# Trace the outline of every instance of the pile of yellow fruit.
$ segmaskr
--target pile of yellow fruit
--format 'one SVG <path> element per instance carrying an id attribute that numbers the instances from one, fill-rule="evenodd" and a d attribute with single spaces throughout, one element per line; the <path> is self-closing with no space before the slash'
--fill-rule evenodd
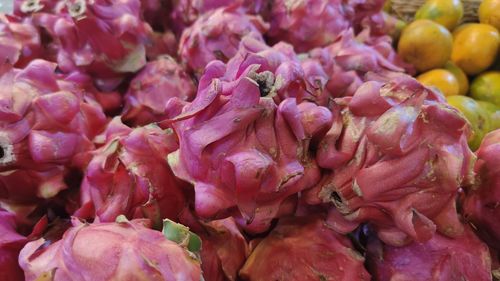
<path id="1" fill-rule="evenodd" d="M 413 64 L 418 73 L 417 79 L 425 85 L 436 88 L 444 94 L 450 104 L 460 110 L 471 123 L 473 134 L 469 142 L 470 146 L 474 149 L 478 147 L 483 137 L 490 131 L 500 128 L 500 56 L 498 56 L 500 44 L 500 0 L 484 0 L 478 9 L 479 23 L 473 23 L 459 24 L 463 16 L 463 7 L 460 0 L 427 0 L 423 6 L 415 13 L 415 20 L 405 27 L 400 36 L 397 47 L 399 55 L 407 62 Z"/>

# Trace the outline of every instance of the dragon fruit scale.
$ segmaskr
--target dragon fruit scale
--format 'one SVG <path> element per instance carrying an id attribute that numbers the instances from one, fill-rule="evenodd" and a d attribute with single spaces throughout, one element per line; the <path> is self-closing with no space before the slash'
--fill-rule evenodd
<path id="1" fill-rule="evenodd" d="M 1 66 L 0 90 L 0 102 L 2 106 L 0 112 L 0 198 L 14 200 L 30 200 L 34 198 L 47 198 L 55 195 L 57 191 L 64 188 L 62 176 L 67 166 L 78 165 L 82 160 L 83 155 L 94 147 L 92 139 L 103 130 L 107 121 L 101 107 L 92 94 L 76 86 L 73 81 L 55 73 L 56 64 L 41 60 L 33 60 L 23 69 L 17 69 L 7 65 Z M 30 175 L 35 175 L 35 178 L 18 177 L 14 175 Z M 44 179 L 35 183 L 34 178 Z M 31 183 L 25 185 L 20 182 Z M 35 188 L 29 189 L 29 185 Z"/>
<path id="2" fill-rule="evenodd" d="M 447 281 L 464 280 L 487 281 L 492 280 L 490 271 L 491 265 L 491 260 L 488 248 L 474 233 L 469 227 L 465 227 L 463 234 L 453 239 L 437 233 L 433 238 L 424 243 L 414 242 L 406 246 L 400 247 L 385 245 L 380 241 L 371 236 L 367 248 L 367 268 L 372 274 L 374 281 L 398 280 L 405 281 Z"/>
<path id="3" fill-rule="evenodd" d="M 182 183 L 175 178 L 168 165 L 166 157 L 171 152 L 177 149 L 177 140 L 171 129 L 163 130 L 153 124 L 144 127 L 130 128 L 122 124 L 119 117 L 115 117 L 110 123 L 105 133 L 106 139 L 105 144 L 96 150 L 91 152 L 92 157 L 85 171 L 80 193 L 81 197 L 81 207 L 74 215 L 81 218 L 90 219 L 96 216 L 96 221 L 103 222 L 113 222 L 119 214 L 123 214 L 129 218 L 149 218 L 155 226 L 159 226 L 163 218 L 176 219 L 180 211 L 184 208 L 185 200 Z"/>
<path id="4" fill-rule="evenodd" d="M 302 0 L 296 1 L 278 0 L 273 2 L 272 9 L 269 16 L 270 26 L 268 35 L 273 42 L 285 41 L 292 44 L 298 52 L 304 52 L 317 47 L 322 47 L 334 42 L 339 34 L 350 27 L 350 22 L 344 11 L 342 0 L 316 0 L 310 1 Z"/>
<path id="5" fill-rule="evenodd" d="M 7 281 L 17 281 L 24 280 L 23 272 L 17 263 L 19 252 L 23 246 L 28 242 L 26 238 L 16 232 L 16 225 L 14 215 L 0 208 L 0 280 Z"/>
<path id="6" fill-rule="evenodd" d="M 466 194 L 465 199 L 462 205 L 465 218 L 474 225 L 477 230 L 480 237 L 491 247 L 500 253 L 500 230 L 498 226 L 500 225 L 500 129 L 490 133 L 484 138 L 480 147 L 476 152 L 478 159 L 475 166 L 475 171 L 477 174 L 477 180 L 474 186 L 466 190 Z"/>
<path id="7" fill-rule="evenodd" d="M 10 15 L 0 14 L 0 60 L 3 64 L 6 62 L 17 67 L 23 67 L 35 58 L 43 55 L 40 36 L 37 29 L 29 18 L 24 19 Z"/>
<path id="8" fill-rule="evenodd" d="M 456 208 L 456 200 L 459 188 L 473 182 L 473 173 L 472 169 L 475 157 L 467 145 L 467 137 L 470 130 L 467 122 L 460 113 L 445 103 L 442 96 L 425 87 L 409 76 L 401 75 L 386 83 L 374 81 L 364 83 L 352 97 L 336 99 L 336 105 L 339 109 L 336 120 L 342 120 L 343 126 L 333 126 L 318 146 L 317 159 L 319 166 L 331 171 L 315 188 L 308 191 L 307 200 L 311 203 L 332 202 L 338 213 L 337 230 L 347 232 L 351 230 L 361 223 L 368 222 L 376 229 L 380 238 L 387 244 L 398 246 L 408 243 L 412 240 L 423 242 L 431 239 L 436 230 L 449 237 L 455 237 L 463 233 L 463 227 L 459 220 Z"/>
<path id="9" fill-rule="evenodd" d="M 243 36 L 251 36 L 260 41 L 264 41 L 262 34 L 268 29 L 268 25 L 262 20 L 260 16 L 247 15 L 238 10 L 236 6 L 231 6 L 210 11 L 202 16 L 191 26 L 183 31 L 179 44 L 179 55 L 181 62 L 188 66 L 195 74 L 200 75 L 207 64 L 213 60 L 220 60 L 225 62 L 234 56 L 238 50 L 239 44 Z"/>
<path id="10" fill-rule="evenodd" d="M 233 79 L 224 79 L 234 75 L 232 68 L 226 67 L 221 61 L 214 61 L 208 65 L 200 81 L 198 93 L 195 99 L 184 108 L 183 112 L 171 122 L 179 138 L 180 145 L 177 151 L 169 155 L 169 162 L 175 175 L 195 185 L 195 213 L 203 218 L 210 218 L 234 215 L 240 225 L 250 232 L 262 232 L 268 229 L 272 219 L 290 211 L 289 205 L 298 192 L 313 186 L 320 179 L 320 172 L 309 150 L 312 142 L 327 130 L 331 122 L 332 113 L 326 108 L 309 102 L 297 103 L 295 98 L 284 99 L 278 106 L 271 97 L 266 97 L 267 93 L 256 71 L 261 65 L 251 64 L 239 71 L 239 75 Z"/>
<path id="11" fill-rule="evenodd" d="M 152 33 L 151 27 L 141 19 L 141 4 L 139 0 L 111 0 L 69 0 L 57 6 L 57 11 L 34 10 L 30 14 L 35 24 L 46 31 L 52 40 L 49 46 L 53 53 L 54 59 L 58 64 L 60 70 L 66 73 L 78 70 L 88 74 L 95 78 L 97 85 L 103 90 L 109 91 L 114 89 L 128 73 L 137 71 L 146 64 L 146 49 Z"/>
<path id="12" fill-rule="evenodd" d="M 194 98 L 196 91 L 196 87 L 193 80 L 175 60 L 169 56 L 162 56 L 153 61 L 149 62 L 145 66 L 130 83 L 130 86 L 125 97 L 125 106 L 124 113 L 122 118 L 125 123 L 130 123 L 134 125 L 145 125 L 154 122 L 160 121 L 166 118 L 171 118 L 179 113 L 168 108 L 168 104 L 172 104 L 170 100 L 175 97 L 182 102 L 189 102 Z"/>
<path id="13" fill-rule="evenodd" d="M 341 235 L 330 229 L 325 221 L 318 217 L 296 217 L 294 218 L 283 218 L 267 237 L 258 243 L 240 272 L 241 279 L 250 281 L 265 280 L 313 281 L 320 280 L 343 280 L 348 281 L 353 280 L 366 281 L 371 280 L 370 275 L 365 269 L 363 264 L 364 260 L 363 256 L 354 250 L 352 245 L 348 238 Z"/>
<path id="14" fill-rule="evenodd" d="M 118 280 L 128 281 L 145 280 L 175 280 L 198 281 L 202 280 L 200 265 L 198 258 L 181 245 L 167 239 L 161 232 L 149 229 L 148 220 L 121 220 L 117 222 L 85 224 L 73 218 L 73 226 L 66 231 L 61 240 L 55 242 L 46 240 L 42 238 L 29 243 L 22 249 L 19 258 L 19 263 L 23 270 L 27 281 L 41 280 L 68 281 L 93 280 L 97 281 Z"/>

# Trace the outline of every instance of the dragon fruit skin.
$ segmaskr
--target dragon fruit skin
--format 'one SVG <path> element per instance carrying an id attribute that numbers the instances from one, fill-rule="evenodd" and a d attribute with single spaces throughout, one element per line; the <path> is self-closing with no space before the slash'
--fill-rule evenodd
<path id="1" fill-rule="evenodd" d="M 350 23 L 344 11 L 342 0 L 322 0 L 304 1 L 306 0 L 294 1 L 278 0 L 273 2 L 272 9 L 269 17 L 270 21 L 270 27 L 268 35 L 273 42 L 285 41 L 292 44 L 297 52 L 304 52 L 317 47 L 322 47 L 334 42 L 340 33 L 350 27 Z"/>
<path id="2" fill-rule="evenodd" d="M 28 242 L 26 238 L 16 232 L 16 225 L 14 215 L 0 208 L 0 279 L 6 281 L 17 281 L 24 280 L 23 272 L 17 262 L 20 249 Z"/>
<path id="3" fill-rule="evenodd" d="M 139 280 L 190 280 L 197 281 L 201 280 L 201 273 L 199 261 L 186 250 L 177 244 L 165 238 L 161 232 L 148 229 L 148 220 L 136 220 L 120 222 L 85 224 L 73 218 L 73 227 L 66 231 L 62 239 L 45 247 L 40 247 L 48 242 L 44 238 L 28 243 L 20 252 L 19 263 L 24 271 L 27 281 L 39 280 L 40 276 L 46 276 L 52 281 L 91 280 L 101 281 L 108 280 L 122 280 L 126 281 Z"/>
<path id="4" fill-rule="evenodd" d="M 178 52 L 181 62 L 187 65 L 193 71 L 199 75 L 210 61 L 218 59 L 225 62 L 234 56 L 238 50 L 239 43 L 244 36 L 251 36 L 260 41 L 264 41 L 262 34 L 268 29 L 268 25 L 258 16 L 244 14 L 235 7 L 230 7 L 220 8 L 209 12 L 200 17 L 195 23 L 184 31 L 180 39 Z"/>
<path id="5" fill-rule="evenodd" d="M 473 181 L 473 173 L 472 169 L 475 157 L 467 146 L 468 124 L 461 114 L 445 103 L 442 96 L 426 88 L 409 76 L 402 75 L 385 84 L 375 81 L 364 83 L 352 97 L 336 99 L 339 114 L 335 118 L 334 124 L 319 145 L 317 160 L 320 167 L 331 170 L 331 174 L 324 177 L 320 183 L 306 195 L 308 201 L 313 204 L 331 202 L 339 211 L 337 231 L 346 232 L 345 226 L 352 226 L 349 232 L 361 223 L 368 222 L 375 228 L 380 239 L 391 245 L 399 246 L 415 240 L 421 242 L 429 240 L 436 230 L 449 237 L 455 237 L 461 234 L 463 229 L 458 217 L 455 201 L 460 187 Z"/>
<path id="6" fill-rule="evenodd" d="M 82 0 L 65 1 L 58 12 L 48 11 L 36 11 L 31 13 L 34 23 L 47 31 L 53 41 L 50 47 L 53 51 L 60 70 L 66 73 L 74 71 L 80 71 L 88 74 L 96 79 L 96 84 L 103 90 L 113 90 L 128 73 L 137 71 L 146 64 L 146 49 L 152 29 L 147 23 L 141 20 L 140 0 L 113 1 L 97 0 L 90 2 Z"/>
<path id="7" fill-rule="evenodd" d="M 196 92 L 196 87 L 193 80 L 175 60 L 168 56 L 164 56 L 148 63 L 130 83 L 129 89 L 125 97 L 126 102 L 124 111 L 123 120 L 127 123 L 131 123 L 135 125 L 145 125 L 154 122 L 160 121 L 166 118 L 172 118 L 177 112 L 166 112 L 167 105 L 173 97 L 185 102 L 191 101 L 194 97 Z"/>
<path id="8" fill-rule="evenodd" d="M 299 280 L 303 281 L 326 280 L 370 280 L 370 276 L 363 266 L 364 258 L 354 250 L 351 243 L 348 239 L 329 228 L 323 219 L 311 217 L 281 218 L 275 229 L 256 246 L 240 272 L 240 276 L 245 280 L 251 281 L 256 280 L 288 280 L 292 281 Z"/>
<path id="9" fill-rule="evenodd" d="M 500 252 L 500 230 L 497 225 L 500 225 L 500 130 L 496 130 L 485 136 L 480 147 L 476 152 L 478 159 L 475 166 L 475 172 L 477 173 L 478 185 L 466 190 L 467 194 L 463 203 L 463 208 L 464 216 L 473 224 L 479 235 L 489 246 Z"/>
<path id="10" fill-rule="evenodd" d="M 244 13 L 249 14 L 260 14 L 267 7 L 269 0 L 196 0 L 173 0 L 173 9 L 171 14 L 172 22 L 175 31 L 179 34 L 187 27 L 192 25 L 198 18 L 204 14 L 216 9 L 226 7 L 236 7 Z"/>
<path id="11" fill-rule="evenodd" d="M 36 28 L 29 18 L 23 19 L 10 15 L 0 14 L 0 60 L 2 63 L 6 62 L 17 67 L 23 67 L 29 63 L 33 59 L 43 55 L 41 44 L 40 36 Z"/>
<path id="12" fill-rule="evenodd" d="M 327 76 L 326 89 L 332 97 L 352 96 L 357 89 L 365 82 L 370 81 L 366 76 L 367 73 L 383 73 L 388 72 L 413 74 L 412 67 L 404 63 L 397 55 L 392 47 L 392 39 L 387 36 L 372 37 L 369 33 L 364 31 L 355 36 L 353 30 L 349 29 L 341 33 L 335 42 L 323 48 L 317 48 L 310 51 L 308 55 L 309 60 L 319 62 Z"/>
<path id="13" fill-rule="evenodd" d="M 105 133 L 106 137 L 106 142 L 103 146 L 92 152 L 92 159 L 86 168 L 81 190 L 81 207 L 74 215 L 78 217 L 88 219 L 95 217 L 97 222 L 113 222 L 119 214 L 123 214 L 130 218 L 139 218 L 146 217 L 152 220 L 155 226 L 161 225 L 161 218 L 167 218 L 176 219 L 180 211 L 184 208 L 185 200 L 182 190 L 183 186 L 173 175 L 167 163 L 166 156 L 177 148 L 176 138 L 171 129 L 163 130 L 153 124 L 145 127 L 130 128 L 122 124 L 119 117 L 115 117 L 110 123 Z"/>
<path id="14" fill-rule="evenodd" d="M 240 270 L 249 254 L 249 247 L 247 241 L 240 231 L 234 219 L 230 217 L 223 219 L 209 221 L 205 222 L 194 216 L 191 211 L 185 209 L 180 216 L 180 222 L 189 227 L 190 230 L 200 236 L 202 240 L 201 258 L 203 275 L 205 281 L 235 281 L 238 275 L 238 271 Z"/>
<path id="15" fill-rule="evenodd" d="M 0 177 L 4 190 L 15 197 L 0 196 L 5 199 L 31 200 L 35 198 L 46 198 L 64 187 L 61 183 L 63 178 L 57 171 L 64 172 L 63 166 L 77 165 L 81 156 L 94 147 L 91 140 L 103 130 L 107 121 L 101 107 L 91 94 L 75 86 L 71 80 L 67 81 L 55 74 L 56 64 L 41 60 L 34 60 L 23 69 L 12 68 L 6 65 L 2 66 L 0 82 L 2 89 L 0 93 L 0 101 L 2 105 L 0 127 L 0 145 L 2 153 L 0 160 Z M 25 178 L 14 179 L 15 175 L 30 174 L 34 179 Z M 34 178 L 41 179 L 37 187 L 32 189 L 27 187 L 35 185 Z M 21 181 L 31 184 L 25 185 L 17 185 Z M 15 196 L 18 191 L 20 196 Z"/>
<path id="16" fill-rule="evenodd" d="M 286 99 L 277 106 L 271 97 L 263 97 L 258 83 L 254 79 L 259 65 L 251 64 L 245 69 L 241 69 L 240 75 L 235 79 L 224 80 L 235 73 L 225 71 L 233 70 L 219 61 L 214 61 L 208 65 L 200 81 L 197 97 L 183 109 L 183 113 L 173 120 L 173 126 L 178 135 L 180 143 L 180 149 L 169 156 L 169 162 L 175 175 L 193 184 L 195 189 L 195 213 L 202 218 L 210 218 L 227 216 L 231 209 L 237 208 L 237 214 L 233 214 L 239 223 L 249 232 L 262 232 L 267 230 L 272 219 L 280 214 L 280 205 L 290 197 L 315 184 L 320 176 L 318 168 L 308 152 L 310 141 L 326 130 L 331 122 L 331 112 L 326 108 L 307 102 L 299 104 L 292 98 Z"/>
<path id="17" fill-rule="evenodd" d="M 367 246 L 367 260 L 368 268 L 372 275 L 375 281 L 395 280 L 408 281 L 443 281 L 466 280 L 488 281 L 491 280 L 491 260 L 488 248 L 474 233 L 469 227 L 465 227 L 462 235 L 453 239 L 437 234 L 430 240 L 424 243 L 419 243 L 415 242 L 403 247 L 396 247 L 385 245 L 380 240 L 372 239 Z"/>

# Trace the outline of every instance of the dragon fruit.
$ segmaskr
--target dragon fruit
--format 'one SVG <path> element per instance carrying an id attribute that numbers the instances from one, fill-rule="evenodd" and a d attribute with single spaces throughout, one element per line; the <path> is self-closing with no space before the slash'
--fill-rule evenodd
<path id="1" fill-rule="evenodd" d="M 236 7 L 244 13 L 249 14 L 258 14 L 264 11 L 268 4 L 269 0 L 173 0 L 173 10 L 171 14 L 172 23 L 176 32 L 180 34 L 186 27 L 190 26 L 201 16 L 206 13 L 219 8 L 228 7 Z"/>
<path id="2" fill-rule="evenodd" d="M 83 155 L 94 147 L 91 140 L 103 130 L 107 121 L 101 107 L 91 94 L 82 89 L 78 89 L 70 79 L 66 81 L 55 73 L 56 64 L 41 60 L 33 60 L 25 69 L 17 69 L 3 64 L 0 70 L 0 83 L 2 90 L 0 94 L 0 103 L 3 107 L 0 111 L 0 180 L 3 190 L 14 196 L 5 199 L 12 199 L 17 196 L 23 200 L 28 200 L 39 197 L 46 198 L 55 194 L 64 186 L 61 182 L 62 177 L 57 171 L 64 172 L 64 166 L 79 165 Z M 15 175 L 31 175 L 35 178 L 20 178 Z M 26 186 L 15 183 L 32 182 Z M 34 179 L 44 179 L 37 183 Z"/>
<path id="3" fill-rule="evenodd" d="M 288 280 L 292 281 L 341 280 L 345 281 L 356 280 L 370 280 L 370 276 L 363 266 L 364 258 L 354 250 L 349 239 L 337 233 L 328 227 L 323 219 L 316 217 L 298 217 L 281 219 L 275 229 L 256 246 L 240 272 L 240 276 L 245 280 L 251 281 L 256 280 Z"/>
<path id="4" fill-rule="evenodd" d="M 240 270 L 249 254 L 249 247 L 247 241 L 240 231 L 234 219 L 230 217 L 223 219 L 204 222 L 195 217 L 189 210 L 184 210 L 179 218 L 182 224 L 189 226 L 190 231 L 194 232 L 201 238 L 202 242 L 201 257 L 203 274 L 205 281 L 233 281 L 237 280 L 238 272 Z"/>
<path id="5" fill-rule="evenodd" d="M 166 156 L 177 148 L 176 138 L 171 130 L 163 130 L 154 125 L 132 129 L 122 124 L 119 117 L 115 117 L 109 125 L 105 133 L 107 142 L 101 147 L 91 153 L 93 157 L 86 169 L 81 189 L 81 207 L 74 215 L 79 217 L 89 219 L 95 216 L 98 222 L 113 222 L 119 214 L 123 214 L 130 218 L 137 218 L 146 217 L 152 220 L 155 226 L 159 226 L 162 218 L 170 218 L 175 219 L 184 207 L 184 196 L 181 183 L 174 177 L 167 163 Z"/>
<path id="6" fill-rule="evenodd" d="M 200 263 L 194 255 L 183 247 L 165 238 L 161 232 L 149 229 L 148 221 L 139 219 L 130 221 L 122 220 L 118 222 L 86 224 L 73 218 L 73 227 L 67 230 L 61 240 L 55 242 L 46 240 L 42 238 L 27 244 L 21 251 L 19 258 L 19 263 L 24 272 L 27 281 L 38 280 L 68 281 L 75 280 L 94 280 L 98 281 L 111 280 L 172 280 L 201 281 Z"/>
<path id="7" fill-rule="evenodd" d="M 389 36 L 373 37 L 367 32 L 362 32 L 355 37 L 353 30 L 349 29 L 341 33 L 335 42 L 323 48 L 318 48 L 311 51 L 308 55 L 309 60 L 315 61 L 321 65 L 328 78 L 326 85 L 326 89 L 332 97 L 352 96 L 356 90 L 360 87 L 363 82 L 370 81 L 365 76 L 369 72 L 378 73 L 394 72 L 397 73 L 413 73 L 412 67 L 406 64 L 400 59 L 392 48 L 392 41 Z"/>
<path id="8" fill-rule="evenodd" d="M 58 11 L 33 11 L 31 15 L 35 24 L 45 29 L 53 40 L 50 47 L 54 55 L 60 70 L 67 73 L 77 70 L 93 76 L 98 86 L 104 90 L 113 90 L 128 73 L 137 71 L 146 64 L 146 46 L 152 31 L 150 26 L 141 20 L 140 0 L 96 0 L 92 1 L 78 0 L 70 0 L 58 5 Z"/>
<path id="9" fill-rule="evenodd" d="M 0 60 L 3 64 L 6 62 L 17 67 L 23 67 L 36 57 L 42 56 L 42 49 L 40 36 L 36 28 L 32 23 L 30 19 L 23 19 L 13 16 L 2 14 L 0 14 Z"/>
<path id="10" fill-rule="evenodd" d="M 363 84 L 352 97 L 336 99 L 334 107 L 336 121 L 319 145 L 317 153 L 317 161 L 320 167 L 331 170 L 315 188 L 310 190 L 306 196 L 311 204 L 332 202 L 339 214 L 336 230 L 347 233 L 361 223 L 368 222 L 376 229 L 380 238 L 388 244 L 398 246 L 414 241 L 424 242 L 432 238 L 436 230 L 449 237 L 459 236 L 463 231 L 456 209 L 456 198 L 460 186 L 466 185 L 473 180 L 473 164 L 475 157 L 467 145 L 467 137 L 470 130 L 467 122 L 462 115 L 447 104 L 441 95 L 425 87 L 409 76 L 401 75 L 387 83 L 373 81 Z"/>
<path id="11" fill-rule="evenodd" d="M 478 159 L 475 168 L 477 175 L 477 185 L 467 190 L 467 195 L 463 203 L 464 215 L 474 226 L 478 231 L 481 238 L 497 251 L 500 253 L 500 230 L 498 226 L 500 225 L 500 129 L 490 133 L 484 138 L 480 147 L 476 152 Z"/>
<path id="12" fill-rule="evenodd" d="M 369 271 L 371 272 L 375 281 L 396 280 L 407 281 L 445 281 L 464 280 L 487 281 L 491 280 L 490 268 L 491 266 L 491 259 L 488 251 L 488 247 L 482 242 L 478 238 L 469 227 L 465 227 L 462 235 L 453 239 L 437 234 L 430 240 L 424 243 L 413 242 L 413 243 L 403 247 L 396 247 L 385 245 L 380 241 L 372 238 L 367 247 L 367 262 Z"/>
<path id="13" fill-rule="evenodd" d="M 166 118 L 172 118 L 178 112 L 167 112 L 167 105 L 173 97 L 177 98 L 182 101 L 186 102 L 191 101 L 194 97 L 196 92 L 196 88 L 192 79 L 174 59 L 168 56 L 163 56 L 154 61 L 149 62 L 141 72 L 131 81 L 129 89 L 125 97 L 126 102 L 123 117 L 124 122 L 131 123 L 135 125 L 145 125 L 153 122 L 160 121 Z"/>
<path id="14" fill-rule="evenodd" d="M 326 132 L 331 123 L 332 114 L 328 109 L 309 102 L 297 103 L 296 99 L 289 98 L 276 105 L 272 98 L 265 95 L 269 94 L 256 71 L 261 66 L 257 64 L 248 64 L 245 68 L 233 69 L 219 61 L 214 61 L 208 65 L 200 81 L 196 98 L 186 106 L 181 114 L 171 121 L 180 141 L 180 149 L 169 155 L 169 162 L 175 175 L 193 184 L 195 191 L 195 210 L 197 215 L 203 218 L 223 217 L 233 215 L 237 221 L 246 231 L 254 233 L 262 232 L 268 229 L 272 219 L 293 211 L 293 199 L 297 193 L 314 185 L 320 179 L 320 172 L 309 150 L 312 143 Z M 226 79 L 236 75 L 235 79 Z"/>
<path id="15" fill-rule="evenodd" d="M 183 32 L 179 44 L 179 54 L 181 61 L 197 74 L 199 75 L 210 61 L 218 59 L 225 62 L 234 56 L 238 50 L 239 44 L 243 36 L 251 36 L 260 41 L 264 41 L 262 34 L 267 30 L 268 26 L 259 16 L 247 15 L 238 10 L 238 6 L 229 6 L 231 7 L 220 8 L 209 12 L 200 17 L 195 23 Z"/>
<path id="16" fill-rule="evenodd" d="M 17 263 L 19 252 L 27 242 L 26 238 L 16 232 L 16 225 L 14 215 L 0 208 L 0 280 L 7 281 L 17 281 L 24 280 L 23 272 Z"/>
<path id="17" fill-rule="evenodd" d="M 317 0 L 309 1 L 303 0 L 295 1 L 277 0 L 273 2 L 271 13 L 269 17 L 270 27 L 268 34 L 270 38 L 273 42 L 285 41 L 292 44 L 297 52 L 304 52 L 317 47 L 322 47 L 334 42 L 343 30 L 350 28 L 350 23 L 344 11 L 342 0 Z"/>

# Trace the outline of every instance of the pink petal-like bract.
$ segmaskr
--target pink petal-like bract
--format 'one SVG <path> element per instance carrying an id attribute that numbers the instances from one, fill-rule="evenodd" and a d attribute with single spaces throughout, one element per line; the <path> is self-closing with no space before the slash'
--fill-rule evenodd
<path id="1" fill-rule="evenodd" d="M 471 222 L 477 230 L 480 237 L 491 247 L 500 253 L 500 159 L 500 130 L 496 130 L 485 136 L 480 147 L 476 152 L 478 159 L 475 166 L 475 171 L 477 174 L 477 184 L 466 190 L 466 196 L 463 204 L 464 214 L 467 220 Z"/>
<path id="2" fill-rule="evenodd" d="M 24 275 L 22 270 L 17 263 L 19 252 L 27 242 L 26 238 L 16 232 L 16 225 L 14 215 L 0 208 L 0 280 L 5 281 L 20 281 L 24 280 Z"/>
<path id="3" fill-rule="evenodd" d="M 252 281 L 271 280 L 307 281 L 328 280 L 349 281 L 353 280 L 366 281 L 370 280 L 370 275 L 365 269 L 363 264 L 364 260 L 363 256 L 354 250 L 349 239 L 329 228 L 324 220 L 316 217 L 298 217 L 294 218 L 285 218 L 280 220 L 276 228 L 256 246 L 240 272 L 240 276 L 245 280 Z"/>
<path id="4" fill-rule="evenodd" d="M 491 280 L 491 272 L 490 274 L 491 260 L 487 246 L 479 239 L 469 227 L 465 227 L 465 230 L 462 235 L 453 239 L 437 234 L 430 240 L 424 243 L 414 242 L 406 246 L 400 247 L 385 245 L 380 241 L 375 239 L 369 241 L 367 255 L 367 264 L 374 281 L 385 281 L 389 280 L 408 281 L 449 281 L 464 280 L 487 281 Z"/>
<path id="5" fill-rule="evenodd" d="M 42 280 L 69 281 L 92 280 L 96 281 L 119 280 L 123 281 L 176 280 L 197 281 L 201 280 L 201 274 L 200 263 L 194 256 L 181 246 L 165 238 L 162 233 L 148 228 L 148 220 L 136 220 L 120 222 L 85 224 L 73 218 L 73 226 L 65 232 L 61 240 L 56 242 L 48 241 L 43 238 L 29 243 L 20 252 L 19 263 L 24 271 L 27 281 Z"/>
<path id="6" fill-rule="evenodd" d="M 307 194 L 308 201 L 313 204 L 331 202 L 343 216 L 344 220 L 355 226 L 360 223 L 368 222 L 375 226 L 379 236 L 385 242 L 392 245 L 401 245 L 414 240 L 422 242 L 430 240 L 436 230 L 450 237 L 456 237 L 462 233 L 463 227 L 459 220 L 456 208 L 456 199 L 460 187 L 469 184 L 473 179 L 472 169 L 475 157 L 467 145 L 467 138 L 470 130 L 467 122 L 460 113 L 446 103 L 442 96 L 425 87 L 409 76 L 401 75 L 387 83 L 374 81 L 367 82 L 360 86 L 353 96 L 336 99 L 336 107 L 340 108 L 336 117 L 339 121 L 332 127 L 320 144 L 316 155 L 318 163 L 322 168 L 328 169 L 332 172 L 323 178 L 320 184 Z"/>

